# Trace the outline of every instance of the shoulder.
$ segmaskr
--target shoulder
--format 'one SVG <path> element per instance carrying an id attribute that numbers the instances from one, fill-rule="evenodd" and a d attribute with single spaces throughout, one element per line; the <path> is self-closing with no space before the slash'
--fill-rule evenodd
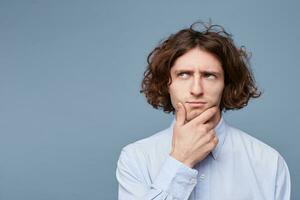
<path id="1" fill-rule="evenodd" d="M 244 131 L 229 125 L 227 127 L 229 138 L 232 140 L 235 151 L 239 151 L 242 153 L 246 153 L 249 158 L 257 164 L 263 166 L 268 166 L 272 165 L 272 166 L 276 167 L 278 161 L 281 157 L 281 156 L 278 151 L 269 145 L 258 139 L 252 136 Z"/>
<path id="2" fill-rule="evenodd" d="M 228 125 L 228 131 L 232 136 L 234 140 L 237 140 L 241 142 L 240 144 L 244 146 L 248 150 L 254 154 L 260 155 L 263 154 L 267 154 L 273 156 L 277 156 L 279 155 L 278 151 L 274 149 L 274 148 L 260 140 L 252 136 L 248 133 L 242 130 L 235 127 L 231 126 Z"/>
<path id="3" fill-rule="evenodd" d="M 121 153 L 126 154 L 132 158 L 137 158 L 141 159 L 145 157 L 154 156 L 156 155 L 158 151 L 161 153 L 165 152 L 163 151 L 168 151 L 169 146 L 171 142 L 172 137 L 172 133 L 171 128 L 167 128 L 152 135 L 152 136 L 145 138 L 142 139 L 129 144 L 124 147 L 123 148 Z"/>
<path id="4" fill-rule="evenodd" d="M 117 177 L 120 177 L 120 174 L 130 174 L 134 176 L 149 182 L 151 176 L 155 175 L 160 167 L 160 166 L 164 159 L 168 156 L 171 144 L 172 132 L 170 128 L 158 132 L 151 136 L 137 141 L 127 145 L 123 147 L 118 160 L 117 167 Z"/>

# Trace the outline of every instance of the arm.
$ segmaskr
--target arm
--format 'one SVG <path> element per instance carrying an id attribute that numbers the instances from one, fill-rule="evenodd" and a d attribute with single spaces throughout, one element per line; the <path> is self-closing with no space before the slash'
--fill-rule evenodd
<path id="1" fill-rule="evenodd" d="M 283 158 L 279 155 L 278 159 L 276 180 L 275 191 L 275 199 L 278 200 L 290 200 L 291 186 L 290 176 L 287 164 L 286 163 Z"/>
<path id="2" fill-rule="evenodd" d="M 192 169 L 186 166 L 180 162 L 170 156 L 168 156 L 162 165 L 160 170 L 156 178 L 151 182 L 144 179 L 149 176 L 147 170 L 148 169 L 142 169 L 140 164 L 138 164 L 136 155 L 125 149 L 122 150 L 118 163 L 116 174 L 117 179 L 119 183 L 119 190 L 118 199 L 121 200 L 163 200 L 180 199 L 184 200 L 188 199 L 192 191 L 196 184 L 197 180 L 197 170 Z"/>
<path id="3" fill-rule="evenodd" d="M 124 148 L 119 159 L 116 176 L 119 182 L 119 200 L 131 199 L 146 200 L 150 200 L 177 199 L 184 200 L 188 199 L 193 189 L 197 183 L 197 170 L 191 169 L 194 165 L 204 159 L 215 147 L 218 141 L 213 128 L 216 126 L 217 120 L 211 120 L 217 114 L 215 113 L 220 112 L 218 107 L 215 106 L 207 109 L 188 123 L 186 123 L 186 110 L 183 104 L 179 102 L 176 114 L 176 122 L 174 126 L 172 140 L 172 148 L 170 154 L 162 165 L 158 174 L 153 181 L 147 171 L 147 162 L 143 154 L 137 154 L 135 150 L 130 151 L 135 147 L 131 145 L 130 147 Z"/>

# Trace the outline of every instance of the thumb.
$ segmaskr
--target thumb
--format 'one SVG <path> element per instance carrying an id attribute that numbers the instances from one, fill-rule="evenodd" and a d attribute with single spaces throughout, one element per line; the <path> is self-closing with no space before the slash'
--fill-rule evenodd
<path id="1" fill-rule="evenodd" d="M 184 106 L 180 101 L 177 105 L 176 116 L 176 124 L 180 126 L 184 125 L 185 124 L 186 116 L 186 111 Z"/>

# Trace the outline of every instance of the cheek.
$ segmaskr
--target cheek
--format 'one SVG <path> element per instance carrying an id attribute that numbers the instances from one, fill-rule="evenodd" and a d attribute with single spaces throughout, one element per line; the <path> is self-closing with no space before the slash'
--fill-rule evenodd
<path id="1" fill-rule="evenodd" d="M 221 97 L 224 89 L 224 86 L 222 85 L 218 88 L 217 88 L 215 92 L 217 96 Z"/>
<path id="2" fill-rule="evenodd" d="M 169 92 L 171 100 L 171 101 L 173 105 L 178 103 L 179 101 L 183 101 L 184 99 L 184 88 L 181 87 L 183 86 L 175 83 L 172 83 L 169 88 Z"/>
<path id="3" fill-rule="evenodd" d="M 225 85 L 221 84 L 215 87 L 211 88 L 210 88 L 207 90 L 212 101 L 213 100 L 215 102 L 219 102 L 222 96 L 223 90 L 224 90 L 224 86 Z"/>

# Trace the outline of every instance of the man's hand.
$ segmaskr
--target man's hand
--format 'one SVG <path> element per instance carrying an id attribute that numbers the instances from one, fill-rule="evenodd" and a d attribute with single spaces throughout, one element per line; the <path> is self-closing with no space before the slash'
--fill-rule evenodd
<path id="1" fill-rule="evenodd" d="M 217 122 L 212 120 L 213 116 L 217 113 L 219 107 L 213 107 L 206 110 L 198 116 L 187 123 L 185 123 L 186 119 L 186 111 L 184 106 L 182 103 L 178 103 L 178 106 L 176 114 L 176 122 L 173 129 L 172 148 L 170 155 L 174 158 L 191 168 L 196 164 L 202 160 L 217 146 L 218 140 L 215 133 L 214 128 Z"/>

